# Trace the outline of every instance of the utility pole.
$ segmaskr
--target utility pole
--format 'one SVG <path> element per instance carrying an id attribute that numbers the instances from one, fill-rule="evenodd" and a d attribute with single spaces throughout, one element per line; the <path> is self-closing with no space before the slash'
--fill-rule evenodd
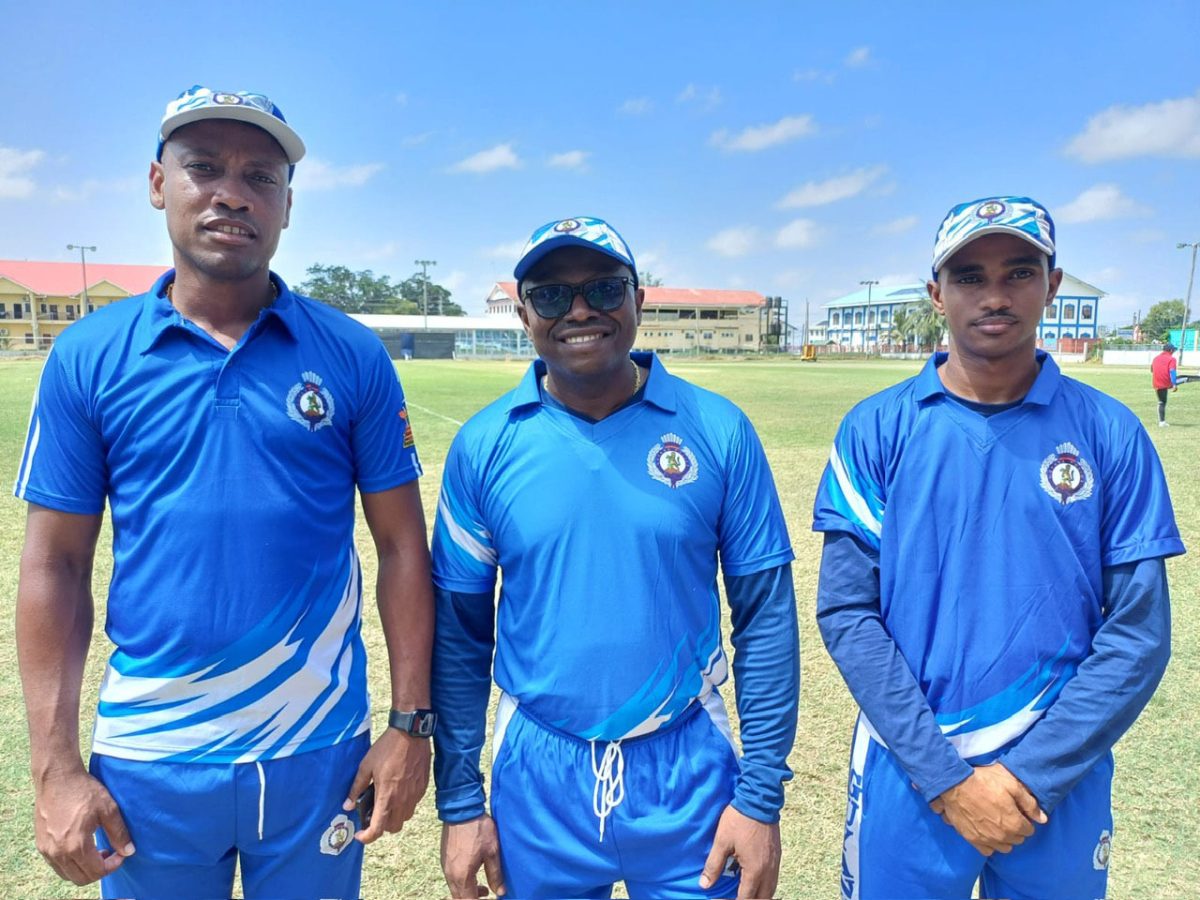
<path id="1" fill-rule="evenodd" d="M 871 323 L 871 297 L 872 287 L 881 283 L 877 280 L 861 280 L 859 284 L 867 286 L 868 290 L 868 294 L 866 312 L 866 319 L 864 322 L 864 351 L 866 349 L 868 330 Z M 875 328 L 876 332 L 876 344 L 878 344 L 878 327 L 876 322 Z"/>
<path id="2" fill-rule="evenodd" d="M 1192 249 L 1191 266 L 1185 302 L 1185 309 L 1181 331 L 1178 365 L 1182 366 L 1186 341 L 1186 332 L 1188 320 L 1190 316 L 1190 305 L 1197 255 L 1197 248 L 1200 247 L 1200 242 L 1177 242 L 1177 249 L 1184 249 L 1189 247 Z"/>
<path id="3" fill-rule="evenodd" d="M 68 244 L 66 249 L 71 250 L 79 249 L 80 253 L 83 280 L 82 303 L 78 312 L 78 318 L 82 318 L 86 313 L 89 302 L 87 294 L 87 281 L 85 252 L 89 251 L 94 253 L 97 249 L 96 246 L 78 245 Z"/>
<path id="4" fill-rule="evenodd" d="M 415 260 L 414 264 L 421 267 L 423 279 L 422 285 L 423 299 L 422 305 L 424 320 L 424 330 L 428 332 L 428 287 L 429 281 L 426 267 L 436 265 L 436 261 L 432 260 Z"/>

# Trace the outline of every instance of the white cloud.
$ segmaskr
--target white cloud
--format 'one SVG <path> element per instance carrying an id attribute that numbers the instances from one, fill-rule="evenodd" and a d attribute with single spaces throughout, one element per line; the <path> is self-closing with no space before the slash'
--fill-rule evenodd
<path id="1" fill-rule="evenodd" d="M 1151 211 L 1125 195 L 1116 184 L 1107 183 L 1096 185 L 1083 191 L 1080 195 L 1070 202 L 1058 208 L 1055 214 L 1056 220 L 1062 223 L 1080 223 L 1146 215 Z"/>
<path id="2" fill-rule="evenodd" d="M 484 250 L 483 255 L 488 258 L 495 259 L 515 264 L 519 258 L 524 248 L 526 240 L 516 240 L 492 246 Z"/>
<path id="3" fill-rule="evenodd" d="M 297 167 L 295 177 L 297 190 L 315 191 L 362 186 L 385 167 L 383 163 L 369 163 L 346 166 L 335 166 L 315 157 L 308 157 Z"/>
<path id="4" fill-rule="evenodd" d="M 1194 158 L 1200 157 L 1200 90 L 1194 96 L 1168 100 L 1137 106 L 1114 105 L 1091 117 L 1083 131 L 1070 140 L 1065 153 L 1086 163 L 1092 163 L 1143 156 Z"/>
<path id="5" fill-rule="evenodd" d="M 869 46 L 860 46 L 849 53 L 843 61 L 845 66 L 849 68 L 858 68 L 867 65 L 871 60 L 871 52 Z"/>
<path id="6" fill-rule="evenodd" d="M 436 133 L 432 131 L 428 131 L 422 133 L 405 137 L 401 139 L 400 144 L 404 147 L 414 147 L 425 143 Z"/>
<path id="7" fill-rule="evenodd" d="M 483 174 L 506 168 L 519 168 L 521 162 L 513 150 L 511 143 L 505 143 L 477 153 L 459 162 L 451 167 L 451 171 Z"/>
<path id="8" fill-rule="evenodd" d="M 834 73 L 814 68 L 796 70 L 793 74 L 793 81 L 800 82 L 821 82 L 825 84 L 832 84 L 836 78 Z"/>
<path id="9" fill-rule="evenodd" d="M 712 110 L 721 104 L 723 98 L 720 89 L 715 86 L 706 89 L 690 82 L 676 98 L 677 103 L 692 103 L 697 105 L 702 109 L 706 111 Z"/>
<path id="10" fill-rule="evenodd" d="M 710 139 L 710 143 L 727 151 L 744 151 L 755 152 L 813 134 L 817 130 L 811 115 L 784 117 L 774 123 L 746 128 L 740 134 L 732 135 L 725 129 L 715 132 Z"/>
<path id="11" fill-rule="evenodd" d="M 35 182 L 27 174 L 44 159 L 45 153 L 41 150 L 22 151 L 11 148 L 0 146 L 0 199 L 19 199 L 31 196 L 35 189 Z"/>
<path id="12" fill-rule="evenodd" d="M 550 167 L 583 171 L 587 170 L 586 160 L 590 153 L 582 150 L 572 150 L 550 156 L 547 163 Z"/>
<path id="13" fill-rule="evenodd" d="M 873 232 L 880 235 L 898 235 L 907 232 L 916 226 L 919 222 L 918 216 L 914 215 L 910 215 L 901 217 L 874 227 Z"/>
<path id="14" fill-rule="evenodd" d="M 627 99 L 618 109 L 618 113 L 625 115 L 635 116 L 647 114 L 653 110 L 653 101 L 649 98 L 643 97 Z"/>
<path id="15" fill-rule="evenodd" d="M 804 248 L 812 246 L 818 239 L 818 226 L 813 220 L 801 218 L 792 221 L 779 230 L 774 241 L 777 247 L 789 249 Z"/>
<path id="16" fill-rule="evenodd" d="M 130 176 L 109 181 L 89 179 L 77 186 L 58 185 L 53 192 L 53 199 L 57 202 L 76 202 L 86 200 L 97 194 L 107 193 L 112 194 L 121 194 L 131 192 L 146 185 L 146 180 L 144 176 Z"/>
<path id="17" fill-rule="evenodd" d="M 735 226 L 723 230 L 712 236 L 706 243 L 707 248 L 720 255 L 731 258 L 743 256 L 751 250 L 757 242 L 758 236 L 756 228 L 744 226 Z"/>
<path id="18" fill-rule="evenodd" d="M 861 168 L 845 175 L 837 176 L 821 181 L 809 181 L 790 192 L 776 205 L 782 209 L 811 207 L 824 205 L 855 196 L 863 191 L 887 171 L 887 166 L 880 165 Z"/>

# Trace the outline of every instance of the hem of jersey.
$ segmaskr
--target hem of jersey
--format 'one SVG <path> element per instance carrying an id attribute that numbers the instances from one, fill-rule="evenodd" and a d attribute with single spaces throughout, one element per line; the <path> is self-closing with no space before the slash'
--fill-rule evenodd
<path id="1" fill-rule="evenodd" d="M 1184 555 L 1187 551 L 1181 539 L 1177 537 L 1171 537 L 1145 542 L 1126 548 L 1122 548 L 1111 551 L 1102 558 L 1102 566 L 1113 566 L 1157 558 L 1166 558 Z"/>
<path id="2" fill-rule="evenodd" d="M 525 716 L 537 727 L 570 741 L 584 745 L 613 743 L 619 740 L 622 746 L 626 747 L 665 735 L 681 726 L 704 709 L 704 703 L 698 699 L 695 699 L 677 716 L 656 730 L 629 738 L 611 739 L 589 739 L 562 729 L 548 723 L 528 711 L 526 704 L 518 702 L 513 713 Z"/>
<path id="3" fill-rule="evenodd" d="M 462 593 L 478 594 L 483 593 L 494 593 L 496 583 L 495 579 L 483 580 L 468 580 L 441 575 L 434 571 L 432 578 L 435 586 L 444 590 Z"/>
<path id="4" fill-rule="evenodd" d="M 750 561 L 729 563 L 722 557 L 721 568 L 725 575 L 738 576 L 752 574 L 785 565 L 795 560 L 795 553 L 790 546 L 785 549 L 777 551 L 767 556 Z"/>
<path id="5" fill-rule="evenodd" d="M 413 466 L 402 472 L 396 472 L 386 476 L 382 476 L 363 481 L 357 481 L 357 487 L 361 493 L 378 493 L 395 488 L 419 479 L 423 473 L 418 467 Z"/>
<path id="6" fill-rule="evenodd" d="M 13 493 L 15 498 L 54 510 L 68 513 L 89 515 L 103 513 L 105 505 L 102 499 L 98 507 L 91 505 L 86 502 L 47 493 L 27 486 L 23 491 L 15 483 Z"/>
<path id="7" fill-rule="evenodd" d="M 132 747 L 108 741 L 100 737 L 93 737 L 92 753 L 126 760 L 142 762 L 161 762 L 168 761 L 185 765 L 196 764 L 213 764 L 222 765 L 250 763 L 267 759 L 280 759 L 328 749 L 353 740 L 370 731 L 370 717 L 368 712 L 358 728 L 351 733 L 341 731 L 338 736 L 330 735 L 331 739 L 309 747 L 299 753 L 294 752 L 297 748 L 314 740 L 312 735 L 286 745 L 268 757 L 254 754 L 211 754 L 200 758 L 186 759 L 176 758 L 181 754 L 187 754 L 195 751 L 196 747 L 176 748 L 150 748 Z"/>

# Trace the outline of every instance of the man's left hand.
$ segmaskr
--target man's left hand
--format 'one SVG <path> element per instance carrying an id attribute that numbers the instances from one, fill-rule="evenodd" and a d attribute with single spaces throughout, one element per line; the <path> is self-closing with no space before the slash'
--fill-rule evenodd
<path id="1" fill-rule="evenodd" d="M 781 857 L 780 825 L 763 823 L 744 815 L 728 805 L 721 815 L 712 846 L 699 881 L 701 889 L 709 889 L 720 877 L 731 857 L 741 868 L 741 880 L 737 898 L 773 898 L 777 886 Z"/>
<path id="2" fill-rule="evenodd" d="M 364 844 L 370 844 L 384 834 L 399 832 L 406 821 L 411 818 L 428 785 L 431 759 L 430 741 L 425 738 L 416 738 L 389 727 L 373 744 L 361 762 L 343 807 L 347 813 L 353 810 L 357 800 L 372 782 L 375 786 L 374 810 L 369 824 L 356 833 L 355 838 Z"/>

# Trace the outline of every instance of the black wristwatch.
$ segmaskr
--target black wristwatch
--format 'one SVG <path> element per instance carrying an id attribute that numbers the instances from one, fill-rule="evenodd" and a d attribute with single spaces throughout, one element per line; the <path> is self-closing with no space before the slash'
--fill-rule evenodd
<path id="1" fill-rule="evenodd" d="M 437 722 L 437 714 L 431 709 L 419 709 L 403 712 L 392 709 L 389 715 L 388 726 L 415 737 L 426 738 L 431 737 L 435 730 Z"/>

